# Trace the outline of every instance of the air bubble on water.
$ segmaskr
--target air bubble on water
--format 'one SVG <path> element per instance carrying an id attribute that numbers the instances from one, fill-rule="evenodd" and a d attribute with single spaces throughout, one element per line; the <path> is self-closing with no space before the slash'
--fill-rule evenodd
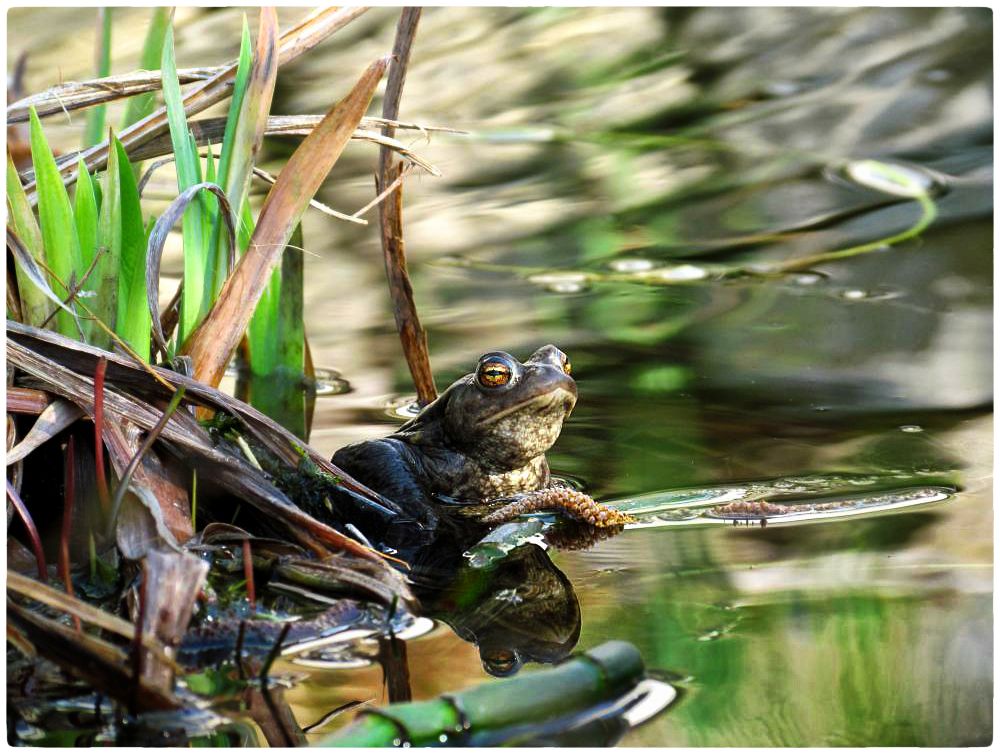
<path id="1" fill-rule="evenodd" d="M 852 300 L 860 300 L 868 298 L 869 294 L 867 291 L 860 289 L 848 289 L 840 293 L 840 296 L 845 299 Z"/>
<path id="2" fill-rule="evenodd" d="M 314 375 L 316 395 L 321 396 L 336 395 L 351 392 L 352 388 L 349 382 L 341 377 L 340 372 L 334 369 L 321 368 L 317 368 Z"/>
<path id="3" fill-rule="evenodd" d="M 412 395 L 394 396 L 389 398 L 383 403 L 382 408 L 385 414 L 395 419 L 404 419 L 408 420 L 413 418 L 420 414 L 421 408 L 416 396 Z"/>
<path id="4" fill-rule="evenodd" d="M 918 168 L 895 163 L 890 163 L 869 159 L 849 162 L 844 167 L 844 174 L 854 182 L 868 188 L 888 194 L 910 198 L 915 198 L 934 193 L 942 188 L 941 181 L 928 171 Z"/>
<path id="5" fill-rule="evenodd" d="M 547 290 L 558 293 L 576 293 L 586 289 L 589 278 L 588 274 L 577 272 L 551 272 L 532 275 L 528 278 L 529 282 L 543 287 Z"/>
<path id="6" fill-rule="evenodd" d="M 678 282 L 692 281 L 704 279 L 708 277 L 709 273 L 706 269 L 693 265 L 686 264 L 670 267 L 664 267 L 651 270 L 642 277 L 653 278 L 669 281 Z"/>
<path id="7" fill-rule="evenodd" d="M 791 282 L 797 285 L 808 286 L 819 284 L 824 280 L 824 276 L 817 273 L 808 272 L 806 273 L 799 273 L 791 276 L 790 278 Z"/>
<path id="8" fill-rule="evenodd" d="M 636 258 L 623 258 L 612 261 L 608 264 L 609 268 L 616 272 L 629 273 L 647 271 L 654 267 L 654 262 L 648 259 Z"/>
<path id="9" fill-rule="evenodd" d="M 910 433 L 918 433 L 924 431 L 922 427 L 918 425 L 903 425 L 898 428 L 903 432 Z"/>

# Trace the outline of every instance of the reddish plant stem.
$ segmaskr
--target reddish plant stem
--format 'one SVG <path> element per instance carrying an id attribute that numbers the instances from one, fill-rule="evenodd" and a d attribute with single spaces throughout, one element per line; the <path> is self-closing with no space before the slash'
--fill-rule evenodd
<path id="1" fill-rule="evenodd" d="M 243 561 L 245 580 L 246 584 L 247 598 L 251 609 L 256 610 L 255 588 L 252 557 L 251 547 L 249 538 L 244 538 L 242 543 Z"/>
<path id="2" fill-rule="evenodd" d="M 105 375 L 108 361 L 105 357 L 101 357 L 96 365 L 94 379 L 94 414 L 93 418 L 95 430 L 95 469 L 99 497 L 103 513 L 107 515 L 110 508 L 110 495 L 105 472 L 103 434 L 104 421 L 103 412 Z"/>
<path id="3" fill-rule="evenodd" d="M 7 495 L 17 511 L 27 531 L 36 560 L 40 582 L 44 583 L 48 581 L 46 564 L 42 545 L 38 531 L 26 507 L 8 478 L 7 483 Z"/>
<path id="4" fill-rule="evenodd" d="M 402 204 L 402 183 L 379 206 L 383 256 L 396 325 L 405 357 L 418 395 L 418 401 L 423 407 L 438 397 L 428 355 L 427 335 L 420 322 L 408 273 L 403 235 Z M 397 30 L 381 117 L 394 122 L 398 117 L 401 96 L 413 40 L 422 10 L 418 7 L 405 7 L 402 11 Z M 380 151 L 379 167 L 376 179 L 376 193 L 381 195 L 400 179 L 404 171 L 401 164 L 394 160 L 391 150 L 383 145 Z M 383 127 L 383 135 L 393 137 L 396 131 L 390 124 Z"/>
<path id="5" fill-rule="evenodd" d="M 65 456 L 64 503 L 58 562 L 58 569 L 67 594 L 71 597 L 75 597 L 72 583 L 70 569 L 70 556 L 69 547 L 72 524 L 73 511 L 75 503 L 75 438 L 70 436 L 67 444 Z M 79 617 L 74 615 L 73 620 L 74 626 L 77 632 L 83 631 Z"/>

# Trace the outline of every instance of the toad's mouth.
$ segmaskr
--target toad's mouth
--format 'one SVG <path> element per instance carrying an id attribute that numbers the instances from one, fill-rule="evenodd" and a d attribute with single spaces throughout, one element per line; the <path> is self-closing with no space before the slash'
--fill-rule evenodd
<path id="1" fill-rule="evenodd" d="M 540 414 L 551 413 L 561 410 L 565 418 L 575 406 L 576 396 L 570 391 L 560 387 L 549 392 L 530 398 L 506 408 L 481 420 L 479 425 L 490 425 L 512 414 L 531 409 Z"/>

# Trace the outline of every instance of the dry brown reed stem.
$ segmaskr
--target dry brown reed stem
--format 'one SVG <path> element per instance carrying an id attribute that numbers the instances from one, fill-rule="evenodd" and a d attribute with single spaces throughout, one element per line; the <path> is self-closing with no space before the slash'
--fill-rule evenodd
<path id="1" fill-rule="evenodd" d="M 52 393 L 65 397 L 90 413 L 93 406 L 93 383 L 91 378 L 99 358 L 107 358 L 116 390 L 105 391 L 105 410 L 113 422 L 126 419 L 146 430 L 150 430 L 161 416 L 147 401 L 168 399 L 178 387 L 185 387 L 190 403 L 226 412 L 239 419 L 249 433 L 285 464 L 294 469 L 302 459 L 302 453 L 323 472 L 338 480 L 340 486 L 355 493 L 362 499 L 392 509 L 392 503 L 357 481 L 316 450 L 305 444 L 264 414 L 216 389 L 178 373 L 147 365 L 141 368 L 129 359 L 59 335 L 18 323 L 8 322 L 7 359 L 19 369 L 47 386 Z M 164 439 L 176 447 L 179 453 L 212 473 L 218 482 L 271 518 L 284 524 L 293 538 L 308 549 L 322 556 L 328 555 L 331 549 L 345 551 L 369 560 L 396 559 L 365 546 L 311 517 L 278 492 L 257 469 L 217 449 L 205 429 L 185 412 L 177 412 L 164 429 Z M 161 384 L 166 378 L 174 383 L 165 390 Z"/>
<path id="2" fill-rule="evenodd" d="M 43 391 L 29 388 L 7 387 L 6 398 L 6 412 L 11 413 L 35 415 L 41 414 L 53 400 L 51 395 Z"/>
<path id="3" fill-rule="evenodd" d="M 119 647 L 87 633 L 78 634 L 73 629 L 8 600 L 7 607 L 7 619 L 29 636 L 38 654 L 55 663 L 66 672 L 82 680 L 99 691 L 126 704 L 135 703 L 139 711 L 173 709 L 181 708 L 181 702 L 171 693 L 165 693 L 140 681 L 138 690 L 134 682 L 126 654 Z"/>
<path id="4" fill-rule="evenodd" d="M 161 71 L 141 70 L 78 82 L 71 81 L 63 82 L 44 91 L 19 99 L 6 107 L 7 125 L 29 121 L 29 107 L 34 106 L 40 118 L 90 107 L 162 89 Z M 176 72 L 181 85 L 212 79 L 225 69 L 224 65 L 208 67 L 181 69 Z"/>
<path id="5" fill-rule="evenodd" d="M 192 357 L 195 378 L 213 387 L 219 384 L 230 359 L 244 333 L 287 243 L 306 208 L 339 157 L 368 106 L 388 63 L 385 57 L 371 64 L 348 95 L 333 107 L 324 119 L 290 157 L 265 200 L 247 251 L 241 259 L 235 271 L 227 280 L 206 319 L 182 346 L 181 352 Z"/>
<path id="6" fill-rule="evenodd" d="M 106 612 L 75 597 L 71 597 L 48 585 L 29 578 L 17 572 L 8 569 L 6 573 L 7 588 L 10 592 L 41 603 L 80 619 L 87 623 L 125 638 L 133 639 L 135 631 L 134 625 L 111 613 Z M 142 645 L 160 660 L 178 670 L 175 662 L 166 654 L 162 645 L 155 637 L 147 636 Z"/>
<path id="7" fill-rule="evenodd" d="M 389 290 L 393 303 L 395 321 L 408 367 L 416 389 L 419 403 L 424 406 L 434 400 L 437 394 L 429 359 L 426 333 L 420 322 L 413 297 L 413 292 L 407 269 L 402 221 L 402 186 L 401 181 L 393 193 L 379 205 L 382 247 Z M 399 106 L 414 37 L 421 13 L 421 8 L 408 7 L 403 9 L 399 20 L 383 106 L 382 117 L 393 122 L 398 116 Z M 376 193 L 381 195 L 402 176 L 403 165 L 393 159 L 391 150 L 383 145 L 381 149 L 378 174 L 376 180 Z M 394 134 L 393 126 L 385 125 L 383 135 L 391 138 Z"/>
<path id="8" fill-rule="evenodd" d="M 388 146 L 396 152 L 435 176 L 441 175 L 441 171 L 408 148 L 405 144 L 373 130 L 387 125 L 395 128 L 416 130 L 426 133 L 436 132 L 463 133 L 467 132 L 449 128 L 391 121 L 381 118 L 364 118 L 351 139 Z M 324 115 L 269 115 L 265 130 L 265 136 L 308 136 L 316 125 L 323 120 Z M 226 117 L 218 117 L 190 121 L 188 125 L 197 146 L 219 145 L 223 139 L 226 123 Z M 172 154 L 173 147 L 169 133 L 164 133 L 129 151 L 129 156 L 133 163 Z M 73 151 L 55 158 L 57 166 L 76 165 L 81 152 Z M 30 168 L 18 173 L 24 183 L 34 180 L 34 171 Z M 140 196 L 144 184 L 139 182 Z M 161 166 L 173 160 L 162 161 Z"/>
<path id="9" fill-rule="evenodd" d="M 7 497 L 14 506 L 27 531 L 38 569 L 39 580 L 47 583 L 47 566 L 45 561 L 44 552 L 37 528 L 26 507 L 9 479 L 7 479 Z"/>
<path id="10" fill-rule="evenodd" d="M 285 65 L 314 47 L 326 38 L 365 12 L 368 8 L 358 7 L 339 8 L 335 7 L 316 10 L 296 26 L 284 33 L 279 39 L 278 52 L 279 66 Z M 235 77 L 237 65 L 233 62 L 227 65 L 211 78 L 193 87 L 183 98 L 185 114 L 189 118 L 230 95 Z M 118 137 L 127 153 L 168 130 L 166 107 L 161 107 L 148 116 L 122 131 Z M 105 141 L 79 154 L 88 170 L 92 172 L 106 167 L 109 151 L 109 142 Z M 75 163 L 60 167 L 64 184 L 71 185 L 76 179 Z M 37 202 L 34 181 L 24 187 L 32 204 Z"/>

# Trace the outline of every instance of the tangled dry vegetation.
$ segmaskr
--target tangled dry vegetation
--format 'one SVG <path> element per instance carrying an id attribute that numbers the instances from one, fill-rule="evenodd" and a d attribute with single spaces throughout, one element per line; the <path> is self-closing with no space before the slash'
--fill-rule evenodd
<path id="1" fill-rule="evenodd" d="M 280 67 L 310 50 L 364 13 L 366 8 L 318 9 L 281 34 L 274 9 L 261 8 L 255 44 L 246 32 L 240 60 L 212 68 L 173 70 L 170 17 L 156 15 L 149 34 L 162 53 L 163 68 L 67 83 L 9 105 L 7 347 L 8 641 L 30 662 L 48 660 L 132 712 L 180 708 L 191 689 L 177 689 L 178 650 L 193 614 L 236 601 L 245 602 L 236 651 L 237 664 L 253 663 L 263 679 L 288 633 L 270 637 L 267 656 L 246 657 L 260 581 L 324 601 L 324 593 L 381 606 L 389 619 L 415 600 L 397 564 L 342 519 L 319 520 L 333 493 L 348 496 L 360 505 L 392 505 L 358 483 L 266 414 L 216 389 L 240 343 L 263 370 L 264 350 L 255 352 L 254 337 L 274 338 L 283 321 L 277 315 L 255 335 L 251 323 L 272 291 L 294 297 L 294 276 L 275 277 L 297 225 L 316 194 L 350 138 L 379 146 L 376 198 L 346 221 L 355 222 L 378 203 L 388 277 L 406 357 L 424 402 L 435 397 L 424 335 L 413 306 L 402 247 L 401 197 L 404 178 L 411 170 L 438 171 L 393 137 L 396 129 L 420 127 L 398 121 L 399 98 L 420 10 L 403 10 L 393 53 L 373 61 L 346 96 L 323 115 L 275 115 L 269 109 Z M 56 159 L 45 140 L 41 117 L 149 95 L 163 89 L 165 104 L 157 109 L 153 101 L 116 135 Z M 174 223 L 184 224 L 185 277 L 170 307 L 158 309 L 160 254 Z M 177 163 L 178 197 L 150 228 L 141 212 L 141 192 L 151 172 L 171 160 Z M 276 177 L 255 165 L 263 137 L 276 134 L 305 137 Z M 272 184 L 257 217 L 252 216 L 246 192 L 254 175 Z M 381 118 L 364 115 L 385 72 L 390 73 Z M 191 119 L 227 97 L 233 99 L 229 118 Z M 233 563 L 238 580 L 213 580 L 209 565 Z M 310 366 L 301 346 L 291 350 L 298 371 L 308 379 Z M 199 147 L 222 144 L 221 160 L 210 152 L 203 163 Z M 30 146 L 20 130 L 31 121 Z"/>

